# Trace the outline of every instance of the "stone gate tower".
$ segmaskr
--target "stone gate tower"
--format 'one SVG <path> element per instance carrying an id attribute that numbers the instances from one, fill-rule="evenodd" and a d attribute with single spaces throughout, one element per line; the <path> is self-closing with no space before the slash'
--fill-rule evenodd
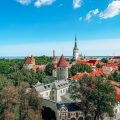
<path id="1" fill-rule="evenodd" d="M 57 79 L 60 80 L 64 79 L 68 79 L 68 73 L 69 63 L 66 61 L 64 56 L 62 55 L 57 65 Z"/>

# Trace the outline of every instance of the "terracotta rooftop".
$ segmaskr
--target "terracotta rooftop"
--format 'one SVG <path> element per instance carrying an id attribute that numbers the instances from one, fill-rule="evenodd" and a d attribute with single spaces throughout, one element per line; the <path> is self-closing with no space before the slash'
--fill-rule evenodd
<path id="1" fill-rule="evenodd" d="M 33 56 L 29 57 L 26 57 L 24 61 L 24 64 L 34 64 L 35 62 L 35 57 Z"/>
<path id="2" fill-rule="evenodd" d="M 32 68 L 32 70 L 43 70 L 45 67 L 45 65 L 34 65 Z"/>
<path id="3" fill-rule="evenodd" d="M 96 60 L 89 60 L 88 63 L 90 63 L 94 64 L 98 61 Z"/>
<path id="4" fill-rule="evenodd" d="M 70 80 L 77 80 L 81 79 L 84 75 L 93 76 L 100 76 L 104 75 L 104 73 L 102 69 L 101 68 L 97 68 L 93 70 L 93 71 L 89 73 L 85 72 L 83 73 L 79 73 L 70 78 Z"/>
<path id="5" fill-rule="evenodd" d="M 120 82 L 112 81 L 110 82 L 115 86 L 116 86 L 120 87 Z"/>
<path id="6" fill-rule="evenodd" d="M 113 59 L 120 59 L 120 56 L 114 56 Z"/>
<path id="7" fill-rule="evenodd" d="M 118 68 L 118 63 L 109 63 L 111 64 L 107 64 L 107 67 Z"/>
<path id="8" fill-rule="evenodd" d="M 69 63 L 68 63 L 63 55 L 62 55 L 57 65 L 57 67 L 69 67 Z"/>

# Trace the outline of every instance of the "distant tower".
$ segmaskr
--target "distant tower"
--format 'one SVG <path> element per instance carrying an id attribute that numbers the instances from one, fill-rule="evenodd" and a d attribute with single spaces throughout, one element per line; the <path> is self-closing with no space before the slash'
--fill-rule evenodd
<path id="1" fill-rule="evenodd" d="M 57 79 L 59 80 L 68 79 L 68 73 L 69 63 L 66 61 L 64 56 L 62 55 L 57 65 Z"/>
<path id="2" fill-rule="evenodd" d="M 53 50 L 53 61 L 52 62 L 54 66 L 52 71 L 52 75 L 53 77 L 57 77 L 57 67 L 58 59 L 56 55 L 55 57 L 55 50 Z"/>
<path id="3" fill-rule="evenodd" d="M 77 46 L 77 40 L 75 35 L 75 44 L 73 50 L 73 60 L 75 60 L 79 59 L 79 50 Z"/>
<path id="4" fill-rule="evenodd" d="M 26 57 L 24 61 L 24 66 L 22 66 L 26 69 L 30 69 L 28 70 L 32 69 L 32 68 L 35 64 L 35 58 L 32 54 L 31 57 Z"/>
<path id="5" fill-rule="evenodd" d="M 55 50 L 53 50 L 53 58 L 55 55 Z"/>

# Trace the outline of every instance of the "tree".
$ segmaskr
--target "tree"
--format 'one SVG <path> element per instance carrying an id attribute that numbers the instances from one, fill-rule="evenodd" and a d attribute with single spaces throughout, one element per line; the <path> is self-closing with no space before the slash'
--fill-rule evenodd
<path id="1" fill-rule="evenodd" d="M 52 76 L 52 72 L 54 65 L 51 63 L 47 64 L 47 65 L 45 69 L 46 76 L 47 75 Z"/>
<path id="2" fill-rule="evenodd" d="M 109 80 L 113 80 L 117 82 L 120 82 L 120 74 L 115 71 L 114 73 L 113 73 L 109 76 L 108 77 Z"/>
<path id="3" fill-rule="evenodd" d="M 36 73 L 36 77 L 37 81 L 38 83 L 38 81 L 42 83 L 46 83 L 47 82 L 46 79 L 46 75 L 44 71 L 40 70 L 39 69 Z"/>
<path id="4" fill-rule="evenodd" d="M 0 94 L 1 98 L 1 103 L 3 108 L 5 108 L 2 113 L 3 119 L 3 120 L 14 119 L 18 119 L 17 113 L 16 115 L 17 110 L 18 106 L 17 108 L 18 104 L 18 96 L 17 89 L 13 86 L 8 86 L 6 87 L 2 90 Z"/>
<path id="5" fill-rule="evenodd" d="M 70 91 L 71 97 L 75 102 L 76 100 L 76 103 L 80 108 L 83 112 L 85 117 L 86 120 L 88 114 L 92 114 L 91 113 L 93 109 L 93 105 L 90 103 L 89 99 L 92 92 L 92 89 L 91 88 L 95 81 L 92 81 L 92 77 L 86 76 L 86 74 L 82 79 L 82 80 L 77 81 L 79 82 L 73 82 L 70 87 Z M 82 102 L 79 102 L 80 101 Z"/>
<path id="6" fill-rule="evenodd" d="M 102 78 L 103 77 L 98 77 L 95 82 L 95 88 L 92 93 L 91 96 L 91 101 L 94 105 L 95 107 L 94 120 L 101 118 L 104 118 L 104 113 L 106 113 L 111 117 L 113 117 L 113 113 L 114 113 L 113 109 L 114 109 L 116 102 L 117 104 L 116 96 L 116 92 L 114 86 L 110 83 L 111 82 Z"/>
<path id="7" fill-rule="evenodd" d="M 119 64 L 118 69 L 120 72 L 120 66 Z"/>
<path id="8" fill-rule="evenodd" d="M 101 61 L 102 62 L 107 64 L 108 62 L 109 61 L 105 58 L 102 58 Z"/>
<path id="9" fill-rule="evenodd" d="M 110 116 L 114 115 L 113 114 L 113 109 L 115 105 L 117 102 L 116 97 L 116 93 L 114 88 L 110 82 L 111 81 L 106 80 L 101 77 L 97 77 L 91 78 L 93 77 L 84 76 L 82 79 L 75 83 L 70 87 L 71 98 L 76 101 L 76 102 L 80 107 L 84 113 L 85 117 L 86 118 L 88 114 L 92 115 L 94 120 L 101 119 L 104 117 L 104 113 L 106 113 Z"/>
<path id="10" fill-rule="evenodd" d="M 99 68 L 103 68 L 102 67 L 99 63 L 95 65 L 97 66 L 95 67 Z"/>
<path id="11" fill-rule="evenodd" d="M 18 91 L 19 95 L 19 99 L 20 103 L 19 108 L 19 120 L 29 120 L 27 119 L 34 120 L 42 120 L 41 109 L 42 109 L 41 105 L 42 101 L 38 96 L 38 94 L 34 88 L 29 88 L 29 84 L 24 82 L 23 81 L 19 87 Z"/>
<path id="12" fill-rule="evenodd" d="M 36 57 L 36 63 L 37 65 L 46 64 L 52 61 L 52 57 L 50 57 L 43 55 L 44 56 Z"/>
<path id="13" fill-rule="evenodd" d="M 74 75 L 78 73 L 79 72 L 92 72 L 92 68 L 90 66 L 83 64 L 75 64 L 77 65 L 73 65 L 70 69 L 71 74 Z"/>

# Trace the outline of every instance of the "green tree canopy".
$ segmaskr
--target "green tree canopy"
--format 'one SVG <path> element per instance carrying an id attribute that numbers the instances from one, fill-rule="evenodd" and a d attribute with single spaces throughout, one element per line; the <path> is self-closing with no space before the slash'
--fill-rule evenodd
<path id="1" fill-rule="evenodd" d="M 113 73 L 109 76 L 108 77 L 109 80 L 113 80 L 117 82 L 120 82 L 120 74 L 119 73 L 115 71 L 114 73 Z"/>
<path id="2" fill-rule="evenodd" d="M 78 73 L 79 72 L 92 72 L 92 68 L 90 66 L 83 64 L 75 64 L 77 65 L 73 65 L 70 69 L 71 74 L 74 75 Z"/>
<path id="3" fill-rule="evenodd" d="M 108 63 L 108 59 L 104 58 L 103 59 L 102 57 L 101 62 L 106 63 Z"/>
<path id="4" fill-rule="evenodd" d="M 97 66 L 95 67 L 99 68 L 103 68 L 102 67 L 99 63 L 95 65 Z"/>
<path id="5" fill-rule="evenodd" d="M 48 63 L 46 66 L 45 71 L 46 75 L 52 76 L 52 71 L 54 66 L 53 63 Z"/>
<path id="6" fill-rule="evenodd" d="M 70 87 L 71 98 L 74 100 L 78 101 L 79 102 L 76 102 L 81 108 L 83 111 L 85 115 L 85 118 L 88 114 L 92 114 L 90 115 L 93 116 L 93 119 L 96 120 L 104 117 L 104 113 L 108 113 L 109 116 L 112 116 L 113 114 L 113 109 L 116 103 L 117 103 L 116 96 L 116 92 L 113 86 L 110 82 L 111 81 L 106 80 L 101 77 L 94 78 L 86 76 L 85 75 L 82 79 L 75 83 Z M 77 100 L 81 100 L 81 102 L 80 102 Z"/>
<path id="7" fill-rule="evenodd" d="M 120 66 L 119 64 L 118 69 L 120 72 Z"/>
<path id="8" fill-rule="evenodd" d="M 36 57 L 35 56 L 36 62 L 37 65 L 46 64 L 52 61 L 52 57 L 50 57 L 43 55 L 44 56 Z"/>

